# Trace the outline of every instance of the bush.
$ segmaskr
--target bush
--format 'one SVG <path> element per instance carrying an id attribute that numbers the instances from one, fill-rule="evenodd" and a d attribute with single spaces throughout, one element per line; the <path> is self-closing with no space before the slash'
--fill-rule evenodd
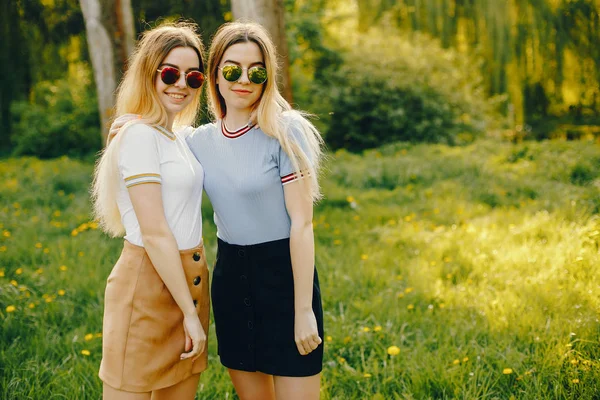
<path id="1" fill-rule="evenodd" d="M 89 78 L 89 72 L 81 70 L 76 77 L 72 76 L 67 79 L 51 82 L 47 81 L 41 82 L 33 88 L 29 101 L 24 101 L 13 103 L 11 113 L 13 119 L 11 140 L 15 155 L 32 155 L 42 158 L 49 158 L 64 155 L 80 157 L 94 152 L 100 149 L 102 144 L 99 129 L 100 124 L 98 113 L 96 96 Z"/>
<path id="2" fill-rule="evenodd" d="M 485 130 L 489 122 L 494 120 L 496 107 L 493 101 L 486 98 L 479 65 L 470 58 L 453 50 L 442 49 L 437 42 L 422 35 L 401 36 L 397 33 L 390 35 L 373 29 L 367 33 L 359 36 L 358 44 L 345 53 L 345 62 L 330 81 L 334 83 L 329 89 L 333 113 L 326 137 L 328 143 L 333 149 L 342 148 L 357 151 L 396 141 L 419 142 L 434 142 L 450 144 L 458 144 L 471 141 Z"/>

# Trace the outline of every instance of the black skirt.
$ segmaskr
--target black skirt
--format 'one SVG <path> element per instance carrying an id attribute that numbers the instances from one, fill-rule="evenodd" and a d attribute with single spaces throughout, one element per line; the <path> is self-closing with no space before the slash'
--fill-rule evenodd
<path id="1" fill-rule="evenodd" d="M 211 292 L 219 355 L 222 364 L 227 368 L 253 372 L 257 371 L 272 375 L 298 377 L 315 375 L 322 371 L 323 343 L 308 355 L 302 356 L 298 351 L 294 338 L 294 288 L 289 239 L 284 239 L 247 246 L 231 245 L 219 239 L 216 265 L 213 274 Z M 314 273 L 312 306 L 317 322 L 319 335 L 324 341 L 323 320 L 323 313 L 317 272 L 315 267 Z"/>

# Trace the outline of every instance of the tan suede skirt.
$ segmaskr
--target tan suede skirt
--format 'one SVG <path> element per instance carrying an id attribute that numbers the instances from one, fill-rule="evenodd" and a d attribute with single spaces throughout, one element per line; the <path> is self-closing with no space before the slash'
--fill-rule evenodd
<path id="1" fill-rule="evenodd" d="M 125 241 L 122 253 L 107 280 L 103 326 L 103 354 L 99 374 L 100 379 L 109 386 L 119 390 L 134 392 L 147 392 L 171 386 L 205 370 L 207 366 L 207 350 L 194 362 L 188 359 L 181 361 L 180 356 L 185 350 L 185 337 L 183 325 L 183 314 L 153 266 L 144 248 Z M 203 327 L 208 336 L 209 322 L 209 275 L 203 246 L 201 242 L 196 248 L 180 251 L 181 259 L 190 291 Z"/>

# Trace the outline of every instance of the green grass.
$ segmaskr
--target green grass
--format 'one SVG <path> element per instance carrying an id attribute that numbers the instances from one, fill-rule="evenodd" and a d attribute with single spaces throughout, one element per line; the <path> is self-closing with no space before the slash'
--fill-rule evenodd
<path id="1" fill-rule="evenodd" d="M 314 223 L 318 264 L 324 300 L 326 332 L 322 399 L 596 399 L 600 390 L 600 273 L 600 149 L 590 142 L 547 142 L 518 144 L 483 140 L 467 147 L 393 145 L 360 156 L 339 152 L 331 156 L 323 180 L 325 199 L 316 207 Z M 90 223 L 88 193 L 91 165 L 64 158 L 50 161 L 27 158 L 0 160 L 0 378 L 0 399 L 98 399 L 102 388 L 97 375 L 101 354 L 102 299 L 105 281 L 121 247 L 121 241 L 108 239 Z M 217 359 L 214 326 L 209 333 L 210 368 L 201 377 L 198 399 L 236 398 L 228 377 Z M 206 201 L 203 207 L 205 241 L 210 259 L 214 261 L 215 245 L 210 205 Z M 398 355 L 387 354 L 392 345 L 401 349 Z"/>

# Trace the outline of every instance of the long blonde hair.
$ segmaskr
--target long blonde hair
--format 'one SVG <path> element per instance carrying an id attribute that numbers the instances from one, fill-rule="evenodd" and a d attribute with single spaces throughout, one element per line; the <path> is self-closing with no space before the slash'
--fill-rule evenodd
<path id="1" fill-rule="evenodd" d="M 321 196 L 318 180 L 318 173 L 323 153 L 322 148 L 323 140 L 320 134 L 313 124 L 306 118 L 307 114 L 297 110 L 293 110 L 289 103 L 282 97 L 277 87 L 278 66 L 275 47 L 267 31 L 261 25 L 251 22 L 233 22 L 222 25 L 216 33 L 211 43 L 208 60 L 208 101 L 210 111 L 215 119 L 221 119 L 226 115 L 227 109 L 225 101 L 221 95 L 217 86 L 218 76 L 218 67 L 226 50 L 231 46 L 238 43 L 252 42 L 258 46 L 263 56 L 268 78 L 263 85 L 263 90 L 260 98 L 254 106 L 253 113 L 256 122 L 264 133 L 277 139 L 292 162 L 295 172 L 304 174 L 306 178 L 301 180 L 306 187 L 306 193 L 316 202 Z M 303 141 L 306 145 L 304 151 L 290 134 L 291 124 L 303 137 Z"/>
<path id="2" fill-rule="evenodd" d="M 129 66 L 117 90 L 116 99 L 116 115 L 131 114 L 141 115 L 141 119 L 128 122 L 121 128 L 120 132 L 104 149 L 96 165 L 91 191 L 93 203 L 93 213 L 103 230 L 113 237 L 124 235 L 124 229 L 116 201 L 120 183 L 118 164 L 119 145 L 129 126 L 137 123 L 164 125 L 168 122 L 167 112 L 159 99 L 155 86 L 157 69 L 173 48 L 184 47 L 192 48 L 197 54 L 200 62 L 200 70 L 204 73 L 204 48 L 196 25 L 188 22 L 177 23 L 166 23 L 143 33 L 141 38 L 129 59 Z M 199 110 L 201 90 L 197 90 L 191 102 L 175 118 L 173 126 L 182 126 L 191 125 L 195 120 Z"/>

